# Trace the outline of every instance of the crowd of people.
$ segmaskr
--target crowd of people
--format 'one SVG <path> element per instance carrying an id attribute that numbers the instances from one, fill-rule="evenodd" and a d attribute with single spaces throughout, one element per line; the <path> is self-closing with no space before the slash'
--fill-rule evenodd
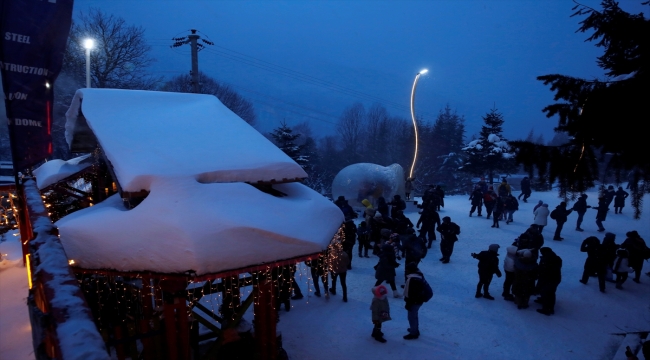
<path id="1" fill-rule="evenodd" d="M 380 196 L 374 205 L 366 198 L 362 202 L 365 208 L 357 227 L 354 220 L 358 215 L 341 195 L 335 202 L 346 218 L 342 228 L 343 236 L 334 238 L 327 250 L 317 258 L 307 263 L 310 268 L 316 296 L 321 297 L 320 283 L 326 298 L 336 294 L 337 281 L 341 283 L 342 299 L 347 302 L 346 274 L 352 267 L 354 247 L 358 243 L 357 254 L 360 258 L 376 256 L 378 261 L 374 268 L 376 281 L 372 287 L 371 309 L 373 328 L 371 336 L 379 342 L 386 342 L 380 326 L 383 322 L 391 320 L 388 297 L 403 298 L 408 315 L 409 329 L 404 339 L 410 340 L 419 338 L 418 310 L 430 297 L 426 293 L 432 291 L 418 265 L 427 255 L 437 237 L 436 232 L 440 235 L 440 263 L 449 263 L 462 228 L 448 216 L 440 217 L 439 211 L 444 207 L 444 192 L 440 186 L 428 185 L 422 197 L 422 204 L 418 206 L 420 217 L 415 225 L 403 214 L 407 203 L 397 194 L 388 202 Z M 502 296 L 504 300 L 511 301 L 520 309 L 528 309 L 531 296 L 538 296 L 532 301 L 541 305 L 537 312 L 549 316 L 555 313 L 556 291 L 562 280 L 562 260 L 544 241 L 543 231 L 549 217 L 557 223 L 552 239 L 560 242 L 563 226 L 574 211 L 577 215 L 576 231 L 584 231 L 581 227 L 588 208 L 597 209 L 596 222 L 600 232 L 609 205 L 615 200 L 615 213 L 620 213 L 624 207 L 624 201 L 628 194 L 620 188 L 616 192 L 611 185 L 599 198 L 599 205 L 595 207 L 587 205 L 587 194 L 582 194 L 570 209 L 565 202 L 560 202 L 552 212 L 541 200 L 533 209 L 533 223 L 507 247 L 501 271 L 498 244 L 489 245 L 488 249 L 470 255 L 478 260 L 478 279 L 475 298 L 494 300 L 489 290 L 494 275 L 504 277 Z M 588 236 L 579 249 L 587 254 L 581 282 L 587 285 L 590 277 L 597 277 L 600 291 L 605 292 L 606 282 L 611 282 L 620 290 L 630 273 L 634 273 L 633 281 L 640 282 L 644 260 L 650 258 L 650 250 L 636 231 L 628 231 L 622 244 L 616 244 L 614 233 L 607 232 L 602 240 L 595 236 Z M 508 224 L 514 221 L 513 215 L 519 208 L 518 199 L 526 202 L 531 195 L 530 182 L 526 177 L 522 182 L 519 197 L 512 195 L 512 188 L 504 178 L 496 190 L 481 180 L 474 188 L 469 198 L 471 205 L 469 216 L 482 216 L 484 205 L 486 217 L 494 219 L 492 227 L 498 228 L 500 219 Z M 295 265 L 291 271 L 289 295 L 283 295 L 279 305 L 287 302 L 293 290 L 292 300 L 304 297 L 293 278 Z M 403 265 L 403 293 L 396 286 L 397 269 Z M 329 287 L 328 278 L 332 280 Z"/>

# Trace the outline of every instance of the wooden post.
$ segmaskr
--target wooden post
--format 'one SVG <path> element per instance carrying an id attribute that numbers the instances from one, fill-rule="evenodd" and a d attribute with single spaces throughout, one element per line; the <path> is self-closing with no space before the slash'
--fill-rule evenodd
<path id="1" fill-rule="evenodd" d="M 257 284 L 257 298 L 254 303 L 255 317 L 255 336 L 261 359 L 266 360 L 273 360 L 277 358 L 278 350 L 276 336 L 277 313 L 275 308 L 276 300 L 275 288 L 273 285 L 272 279 L 269 277 L 264 279 L 260 279 Z"/>

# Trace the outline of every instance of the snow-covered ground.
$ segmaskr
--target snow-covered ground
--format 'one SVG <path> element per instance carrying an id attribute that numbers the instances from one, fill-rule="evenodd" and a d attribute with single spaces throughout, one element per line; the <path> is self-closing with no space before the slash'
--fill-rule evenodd
<path id="1" fill-rule="evenodd" d="M 571 214 L 562 234 L 565 240 L 560 242 L 551 240 L 556 225 L 552 224 L 544 229 L 545 245 L 550 247 L 563 259 L 562 282 L 558 288 L 555 315 L 547 317 L 534 311 L 539 306 L 531 301 L 530 309 L 520 310 L 500 297 L 504 278 L 494 278 L 490 288 L 497 300 L 475 299 L 474 294 L 477 281 L 477 262 L 469 253 L 484 250 L 492 243 L 501 244 L 500 259 L 502 264 L 506 247 L 533 222 L 532 207 L 541 199 L 552 209 L 561 201 L 554 192 L 533 194 L 528 203 L 521 202 L 514 223 L 494 229 L 485 217 L 468 217 L 470 204 L 466 196 L 448 196 L 440 216 L 449 216 L 462 228 L 449 264 L 440 264 L 439 239 L 419 266 L 434 289 L 434 298 L 422 306 L 420 313 L 420 338 L 416 340 L 403 340 L 408 324 L 403 299 L 390 298 L 392 321 L 384 323 L 382 330 L 388 342 L 382 345 L 370 337 L 372 327 L 369 308 L 377 258 L 358 258 L 355 246 L 352 270 L 348 272 L 348 303 L 342 302 L 340 286 L 329 300 L 310 295 L 299 301 L 292 301 L 292 311 L 281 310 L 278 330 L 283 334 L 284 346 L 291 359 L 547 359 L 612 359 L 623 338 L 615 333 L 650 331 L 650 278 L 642 274 L 641 285 L 628 280 L 619 291 L 609 282 L 605 295 L 599 292 L 596 278 L 591 278 L 587 286 L 579 283 L 586 254 L 579 251 L 580 244 L 587 236 L 594 235 L 602 239 L 603 233 L 596 232 L 595 210 L 589 210 L 582 226 L 586 231 L 582 233 L 574 231 L 576 214 Z M 0 245 L 0 253 L 8 253 L 8 259 L 0 263 L 0 359 L 33 359 L 26 304 L 27 288 L 25 271 L 20 261 L 20 247 L 18 239 L 9 233 Z M 622 243 L 628 230 L 637 230 L 650 246 L 650 209 L 646 207 L 641 220 L 632 220 L 632 210 L 628 205 L 621 216 L 610 212 L 604 227 L 617 235 L 617 243 Z M 296 276 L 304 293 L 308 293 L 308 270 L 304 268 Z M 397 285 L 403 284 L 404 263 L 398 268 Z M 596 205 L 597 192 L 589 192 L 588 204 Z M 418 213 L 406 213 L 415 224 Z M 650 265 L 645 263 L 644 273 L 650 271 Z M 650 196 L 645 196 L 645 204 L 650 204 Z"/>

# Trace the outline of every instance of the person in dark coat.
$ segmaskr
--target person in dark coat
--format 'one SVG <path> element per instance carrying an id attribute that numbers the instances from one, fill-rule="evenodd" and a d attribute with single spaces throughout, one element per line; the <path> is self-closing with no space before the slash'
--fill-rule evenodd
<path id="1" fill-rule="evenodd" d="M 310 270 L 315 290 L 314 295 L 321 298 L 321 294 L 319 284 L 319 277 L 323 284 L 326 299 L 329 298 L 328 273 L 326 261 L 327 254 L 324 252 L 319 254 L 318 258 L 314 260 L 309 260 L 304 263 L 311 268 Z"/>
<path id="2" fill-rule="evenodd" d="M 508 195 L 505 200 L 505 208 L 507 212 L 507 217 L 506 224 L 513 222 L 513 215 L 519 208 L 519 204 L 516 198 L 512 195 Z"/>
<path id="3" fill-rule="evenodd" d="M 562 202 L 552 211 L 551 216 L 556 222 L 557 226 L 555 232 L 553 240 L 559 241 L 565 239 L 560 236 L 564 224 L 568 219 L 568 215 L 573 211 L 567 209 L 566 206 L 567 206 L 565 202 Z"/>
<path id="4" fill-rule="evenodd" d="M 606 204 L 608 208 L 611 204 L 615 196 L 615 191 L 613 186 L 611 185 L 609 185 L 607 190 L 603 192 L 603 195 L 606 200 Z"/>
<path id="5" fill-rule="evenodd" d="M 581 245 L 580 252 L 587 252 L 587 259 L 585 260 L 584 269 L 582 277 L 579 281 L 584 284 L 587 284 L 589 277 L 593 274 L 597 274 L 599 283 L 599 288 L 601 292 L 605 292 L 605 284 L 607 268 L 607 265 L 604 258 L 601 258 L 600 240 L 594 236 L 590 236 L 583 241 Z"/>
<path id="6" fill-rule="evenodd" d="M 437 231 L 441 234 L 441 241 L 440 246 L 442 257 L 440 260 L 443 264 L 449 263 L 451 254 L 452 255 L 455 241 L 458 241 L 458 236 L 460 233 L 460 227 L 455 223 L 451 222 L 451 217 L 445 216 L 441 225 L 437 227 Z"/>
<path id="7" fill-rule="evenodd" d="M 290 266 L 291 286 L 291 290 L 293 291 L 293 295 L 290 300 L 298 300 L 303 298 L 304 297 L 300 288 L 298 284 L 295 279 L 295 274 L 297 270 L 297 268 L 295 264 Z"/>
<path id="8" fill-rule="evenodd" d="M 483 199 L 483 203 L 485 207 L 487 217 L 485 218 L 490 219 L 491 213 L 492 215 L 494 205 L 498 196 L 497 195 L 493 190 L 493 186 L 489 186 L 489 187 L 484 193 Z"/>
<path id="9" fill-rule="evenodd" d="M 584 231 L 581 227 L 584 215 L 589 207 L 590 208 L 592 207 L 588 205 L 587 206 L 586 199 L 589 197 L 585 194 L 581 194 L 579 198 L 573 206 L 572 209 L 573 210 L 578 214 L 578 216 L 576 224 L 576 231 Z"/>
<path id="10" fill-rule="evenodd" d="M 431 249 L 432 241 L 436 240 L 436 236 L 435 232 L 436 226 L 440 226 L 441 222 L 439 214 L 435 210 L 432 206 L 424 208 L 419 219 L 416 225 L 417 228 L 420 228 L 420 232 L 419 236 L 429 242 L 427 248 Z"/>
<path id="11" fill-rule="evenodd" d="M 438 198 L 437 211 L 440 211 L 442 206 L 443 208 L 444 206 L 444 198 L 445 194 L 444 191 L 440 185 L 437 185 L 435 189 L 435 192 Z"/>
<path id="12" fill-rule="evenodd" d="M 412 191 L 413 187 L 412 181 L 414 180 L 414 179 L 410 177 L 406 179 L 405 184 L 405 196 L 406 200 L 410 200 L 410 195 Z"/>
<path id="13" fill-rule="evenodd" d="M 540 233 L 539 228 L 536 224 L 531 224 L 529 228 L 523 233 L 529 236 L 530 241 L 530 245 L 529 248 L 534 249 L 538 251 L 540 248 L 544 246 L 544 238 L 542 234 Z"/>
<path id="14" fill-rule="evenodd" d="M 402 337 L 407 340 L 417 339 L 420 335 L 419 328 L 419 321 L 418 312 L 423 303 L 421 297 L 423 286 L 424 275 L 420 271 L 415 263 L 410 263 L 406 265 L 406 278 L 404 294 L 405 308 L 408 313 L 408 319 L 409 323 L 408 334 Z"/>
<path id="15" fill-rule="evenodd" d="M 640 277 L 642 270 L 644 260 L 650 258 L 650 251 L 645 242 L 640 236 L 637 231 L 630 231 L 626 233 L 627 239 L 621 244 L 621 248 L 628 250 L 629 256 L 629 266 L 634 269 L 635 275 L 633 281 L 640 284 Z"/>
<path id="16" fill-rule="evenodd" d="M 363 257 L 369 258 L 368 251 L 371 247 L 370 242 L 370 236 L 371 230 L 366 221 L 362 221 L 357 229 L 357 236 L 359 245 L 358 250 L 358 255 L 360 258 Z"/>
<path id="17" fill-rule="evenodd" d="M 490 300 L 494 300 L 494 297 L 489 294 L 489 286 L 495 273 L 500 278 L 502 274 L 499 268 L 498 249 L 501 247 L 497 244 L 491 244 L 488 250 L 477 253 L 471 253 L 472 257 L 479 260 L 478 265 L 479 283 L 478 281 L 475 298 L 480 298 L 482 297 Z M 483 293 L 481 293 L 481 289 L 483 289 Z"/>
<path id="18" fill-rule="evenodd" d="M 331 273 L 332 282 L 329 291 L 332 295 L 336 295 L 336 289 L 337 279 L 341 278 L 342 298 L 343 302 L 348 302 L 347 293 L 347 285 L 346 281 L 347 275 L 348 265 L 350 261 L 348 254 L 345 250 L 343 244 L 336 239 L 333 239 L 328 248 L 328 257 L 329 269 Z"/>
<path id="19" fill-rule="evenodd" d="M 353 220 L 347 220 L 344 224 L 344 238 L 342 242 L 343 251 L 345 251 L 348 256 L 349 262 L 347 265 L 347 269 L 352 269 L 351 263 L 353 255 L 353 248 L 356 243 L 357 229 L 356 225 L 355 225 Z"/>
<path id="20" fill-rule="evenodd" d="M 371 336 L 381 343 L 385 343 L 387 340 L 383 337 L 384 333 L 381 331 L 382 323 L 386 321 L 392 320 L 390 316 L 390 307 L 387 296 L 388 291 L 384 285 L 380 285 L 372 288 L 373 297 L 370 309 L 372 312 L 372 322 L 374 326 Z"/>
<path id="21" fill-rule="evenodd" d="M 469 198 L 471 202 L 471 208 L 469 214 L 470 218 L 474 212 L 474 211 L 478 209 L 478 216 L 482 216 L 481 212 L 482 212 L 483 193 L 478 185 L 476 185 L 475 188 Z"/>
<path id="22" fill-rule="evenodd" d="M 597 210 L 596 219 L 596 223 L 598 227 L 597 231 L 602 232 L 606 231 L 602 224 L 602 222 L 606 220 L 607 214 L 609 208 L 607 203 L 607 199 L 604 197 L 600 197 L 598 201 L 598 206 L 593 209 Z"/>
<path id="23" fill-rule="evenodd" d="M 625 205 L 625 200 L 629 195 L 630 194 L 621 188 L 623 187 L 619 187 L 617 191 L 615 192 L 614 203 L 615 214 L 620 214 L 622 213 L 622 209 Z"/>
<path id="24" fill-rule="evenodd" d="M 399 264 L 396 260 L 396 254 L 395 249 L 389 238 L 380 248 L 379 261 L 375 267 L 375 276 L 376 280 L 375 287 L 385 281 L 389 284 L 393 292 L 393 296 L 397 298 L 401 297 L 397 290 L 395 283 L 396 274 L 395 269 Z"/>
<path id="25" fill-rule="evenodd" d="M 607 231 L 600 247 L 600 252 L 599 256 L 603 261 L 606 265 L 607 274 L 606 275 L 606 280 L 612 282 L 613 282 L 613 270 L 614 261 L 616 258 L 616 253 L 620 246 L 615 243 L 615 234 L 608 232 Z"/>
<path id="26" fill-rule="evenodd" d="M 407 230 L 407 234 L 402 237 L 403 238 L 402 242 L 405 255 L 405 264 L 414 263 L 418 265 L 422 259 L 426 256 L 427 252 L 427 247 L 426 240 L 422 238 L 415 235 L 413 229 Z"/>
<path id="27" fill-rule="evenodd" d="M 511 194 L 511 186 L 508 184 L 506 179 L 504 177 L 501 182 L 497 189 L 497 194 L 498 192 L 499 197 L 504 197 Z"/>
<path id="28" fill-rule="evenodd" d="M 497 197 L 492 210 L 493 220 L 493 224 L 491 227 L 495 228 L 499 228 L 499 220 L 503 213 L 504 209 L 504 197 Z"/>
<path id="29" fill-rule="evenodd" d="M 413 225 L 410 219 L 404 215 L 402 210 L 395 210 L 393 213 L 393 230 L 397 233 L 401 235 L 406 234 L 407 229 L 412 229 Z"/>
<path id="30" fill-rule="evenodd" d="M 557 288 L 561 282 L 561 277 L 562 259 L 553 252 L 553 250 L 547 247 L 540 248 L 541 255 L 539 267 L 539 273 L 538 290 L 540 294 L 540 298 L 536 301 L 542 304 L 542 309 L 538 309 L 537 312 L 549 316 L 554 314 L 554 309 L 556 301 L 556 292 Z"/>
<path id="31" fill-rule="evenodd" d="M 271 274 L 276 291 L 277 294 L 276 299 L 276 311 L 279 311 L 281 305 L 284 305 L 285 311 L 289 312 L 291 308 L 290 304 L 292 279 L 291 270 L 291 265 L 287 265 L 283 266 L 279 266 L 272 269 Z"/>
<path id="32" fill-rule="evenodd" d="M 422 198 L 423 203 L 422 204 L 422 208 L 425 209 L 435 203 L 435 209 L 437 212 L 437 201 L 434 200 L 434 197 L 438 197 L 435 190 L 435 186 L 432 184 L 428 184 L 428 188 L 424 191 Z"/>
<path id="33" fill-rule="evenodd" d="M 377 211 L 385 218 L 389 218 L 389 208 L 384 197 L 382 196 L 381 196 L 377 198 Z"/>
<path id="34" fill-rule="evenodd" d="M 394 195 L 394 197 L 392 201 L 387 205 L 391 205 L 390 212 L 390 216 L 391 218 L 395 218 L 395 213 L 397 210 L 402 211 L 406 209 L 406 204 L 404 200 L 402 200 L 400 195 Z"/>
<path id="35" fill-rule="evenodd" d="M 527 199 L 530 197 L 532 192 L 531 189 L 530 179 L 527 176 L 522 179 L 520 185 L 521 189 L 521 193 L 518 197 L 520 200 L 523 195 L 523 202 L 527 203 Z"/>
<path id="36" fill-rule="evenodd" d="M 617 249 L 617 256 L 614 262 L 613 269 L 613 273 L 616 274 L 616 288 L 622 291 L 622 284 L 628 279 L 628 274 L 631 269 L 629 266 L 629 254 L 628 250 L 624 248 Z"/>
<path id="37" fill-rule="evenodd" d="M 517 251 L 515 261 L 515 277 L 512 288 L 512 293 L 514 296 L 518 309 L 525 309 L 529 307 L 529 299 L 534 289 L 538 266 L 536 260 L 533 256 L 533 250 L 523 248 Z M 521 239 L 520 238 L 519 247 L 522 248 Z"/>

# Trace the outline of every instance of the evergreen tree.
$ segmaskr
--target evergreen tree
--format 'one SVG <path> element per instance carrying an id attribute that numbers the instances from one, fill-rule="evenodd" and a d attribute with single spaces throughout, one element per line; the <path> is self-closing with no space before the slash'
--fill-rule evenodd
<path id="1" fill-rule="evenodd" d="M 309 165 L 309 156 L 303 154 L 303 146 L 296 144 L 296 140 L 302 135 L 298 134 L 294 134 L 292 129 L 283 121 L 280 127 L 277 128 L 270 134 L 277 146 L 304 169 L 306 170 Z"/>
<path id="2" fill-rule="evenodd" d="M 598 57 L 598 63 L 610 79 L 606 81 L 581 79 L 569 76 L 554 74 L 537 77 L 555 92 L 555 103 L 544 108 L 547 117 L 559 116 L 556 132 L 567 132 L 568 142 L 556 147 L 542 146 L 525 142 L 512 143 L 518 148 L 517 161 L 524 164 L 532 175 L 533 167 L 547 169 L 551 181 L 557 180 L 560 187 L 560 196 L 573 197 L 593 186 L 601 174 L 614 173 L 617 183 L 623 180 L 629 173 L 631 178 L 642 181 L 631 196 L 641 199 L 643 192 L 650 191 L 650 187 L 644 186 L 650 179 L 650 159 L 647 155 L 646 143 L 647 135 L 639 126 L 650 118 L 650 108 L 646 105 L 650 95 L 650 36 L 650 21 L 641 14 L 635 15 L 622 11 L 615 0 L 603 0 L 601 12 L 583 5 L 576 5 L 577 10 L 572 16 L 588 16 L 580 22 L 579 32 L 594 31 L 587 41 L 597 41 L 596 46 L 605 48 L 603 55 Z M 605 171 L 600 171 L 597 160 L 605 157 Z M 635 206 L 635 217 L 640 217 L 640 202 Z M 650 5 L 646 0 L 643 5 Z"/>
<path id="3" fill-rule="evenodd" d="M 483 119 L 485 123 L 480 133 L 479 138 L 468 143 L 463 149 L 467 157 L 466 161 L 461 168 L 463 171 L 476 176 L 481 176 L 488 175 L 491 184 L 496 173 L 508 173 L 516 171 L 516 165 L 513 159 L 513 155 L 508 144 L 506 139 L 502 135 L 502 126 L 504 122 L 503 116 L 495 109 L 491 109 Z"/>

